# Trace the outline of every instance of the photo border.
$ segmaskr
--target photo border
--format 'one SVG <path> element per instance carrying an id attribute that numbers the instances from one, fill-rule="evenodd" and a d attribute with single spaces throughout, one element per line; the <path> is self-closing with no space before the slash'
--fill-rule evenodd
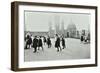
<path id="1" fill-rule="evenodd" d="M 21 71 L 36 70 L 41 70 L 54 69 L 69 68 L 84 67 L 88 67 L 97 66 L 97 26 L 98 28 L 97 23 L 97 7 L 95 6 L 90 6 L 76 5 L 61 4 L 55 4 L 47 3 L 43 3 L 29 2 L 23 2 L 15 1 L 11 3 L 11 70 L 16 71 Z M 95 64 L 91 64 L 77 65 L 70 65 L 58 66 L 42 67 L 28 68 L 19 68 L 19 61 L 18 63 L 19 59 L 18 55 L 19 51 L 18 53 L 19 49 L 18 48 L 19 44 L 18 46 L 19 39 L 18 35 L 19 37 L 19 31 L 18 33 L 19 29 L 19 15 L 18 17 L 19 13 L 18 14 L 19 10 L 18 12 L 19 8 L 19 5 L 29 5 L 33 6 L 31 5 L 39 6 L 43 6 L 54 7 L 58 7 L 67 8 L 65 7 L 70 8 L 77 8 L 90 9 L 94 9 L 95 11 Z"/>

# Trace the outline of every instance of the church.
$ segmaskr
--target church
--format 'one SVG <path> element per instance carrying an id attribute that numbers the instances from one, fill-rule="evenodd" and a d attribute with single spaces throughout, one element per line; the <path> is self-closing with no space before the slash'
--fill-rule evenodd
<path id="1" fill-rule="evenodd" d="M 64 23 L 64 20 L 63 20 L 60 22 L 60 20 L 55 21 L 55 29 L 52 29 L 52 23 L 49 23 L 49 35 L 50 35 L 50 37 L 54 37 L 54 34 L 63 35 L 65 38 L 68 38 L 69 37 L 69 38 L 75 38 L 75 37 L 79 37 L 79 31 L 77 29 L 75 24 L 71 22 L 71 23 L 67 24 Z M 68 27 L 66 29 L 64 29 L 64 25 L 68 25 Z M 58 21 L 58 22 L 57 21 Z M 60 26 L 61 25 L 61 26 Z"/>

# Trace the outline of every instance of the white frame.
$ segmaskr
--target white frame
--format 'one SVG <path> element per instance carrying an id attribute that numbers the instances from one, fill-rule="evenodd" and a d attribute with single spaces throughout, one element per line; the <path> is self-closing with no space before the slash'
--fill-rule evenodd
<path id="1" fill-rule="evenodd" d="M 88 64 L 92 64 L 90 63 L 95 64 L 95 41 L 94 43 L 95 39 L 95 30 L 94 32 L 95 28 L 95 24 L 94 26 L 95 22 L 95 14 L 94 16 L 95 12 L 94 10 L 83 9 L 71 8 L 62 8 L 52 7 L 48 7 L 34 6 L 28 6 L 20 5 L 19 8 L 19 66 L 20 68 L 35 67 L 39 67 L 54 66 L 69 65 L 77 65 Z M 23 15 L 24 11 L 24 10 L 35 11 L 47 11 L 62 12 L 67 12 L 82 13 L 86 13 L 91 14 L 91 18 L 92 16 L 91 21 L 91 29 L 90 27 L 91 35 L 92 35 L 91 38 L 91 50 L 92 48 L 91 53 L 91 58 L 89 59 L 73 60 L 68 60 L 54 61 L 45 61 L 33 62 L 35 61 L 31 62 L 24 62 L 23 58 L 24 60 L 24 43 L 23 45 L 24 41 L 24 30 L 23 32 L 24 28 L 24 13 Z"/>

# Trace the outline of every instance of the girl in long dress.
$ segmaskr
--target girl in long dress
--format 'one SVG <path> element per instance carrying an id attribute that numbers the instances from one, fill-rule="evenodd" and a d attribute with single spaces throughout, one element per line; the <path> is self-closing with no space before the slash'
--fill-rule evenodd
<path id="1" fill-rule="evenodd" d="M 55 44 L 55 48 L 57 48 L 57 52 L 61 51 L 60 40 L 59 36 L 56 34 L 56 39 Z"/>
<path id="2" fill-rule="evenodd" d="M 47 42 L 48 48 L 52 47 L 51 46 L 51 40 L 49 36 L 48 35 Z"/>
<path id="3" fill-rule="evenodd" d="M 41 36 L 40 35 L 38 42 L 38 49 L 42 48 L 43 51 L 43 44 Z"/>
<path id="4" fill-rule="evenodd" d="M 47 41 L 45 35 L 43 38 L 44 45 L 45 45 Z"/>
<path id="5" fill-rule="evenodd" d="M 33 40 L 33 45 L 34 51 L 32 52 L 36 53 L 37 52 L 38 42 L 37 36 L 35 36 Z"/>
<path id="6" fill-rule="evenodd" d="M 62 47 L 63 50 L 66 46 L 65 45 L 65 40 L 63 36 L 61 37 L 62 45 L 63 49 Z"/>

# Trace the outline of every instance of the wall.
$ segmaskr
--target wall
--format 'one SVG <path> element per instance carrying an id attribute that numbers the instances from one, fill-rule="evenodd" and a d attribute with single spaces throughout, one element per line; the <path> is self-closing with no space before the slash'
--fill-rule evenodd
<path id="1" fill-rule="evenodd" d="M 11 50 L 11 40 L 10 42 L 11 38 L 10 39 L 11 35 L 10 37 L 11 34 L 11 16 L 10 7 L 11 9 L 10 3 L 15 0 L 0 0 L 0 73 L 14 73 L 14 72 L 10 70 L 10 62 L 11 56 L 10 58 Z M 50 72 L 55 73 L 67 73 L 65 72 L 70 73 L 76 73 L 74 72 L 79 73 L 86 73 L 84 72 L 89 73 L 99 73 L 100 71 L 100 63 L 99 61 L 99 66 L 97 67 L 93 67 L 81 68 L 65 69 L 50 70 L 34 71 L 34 73 L 42 73 L 40 72 L 47 73 L 52 73 Z M 70 4 L 86 5 L 100 6 L 99 4 L 100 0 L 31 0 L 30 1 L 35 2 L 42 2 L 55 3 Z M 33 71 L 26 71 L 25 73 L 33 73 Z M 100 46 L 98 46 L 98 52 L 100 52 L 99 48 Z M 28 1 L 30 0 L 20 0 L 21 1 Z M 99 13 L 98 16 L 98 20 L 100 15 Z M 98 29 L 100 25 L 99 26 L 99 21 L 98 24 Z M 98 39 L 99 41 L 100 43 L 100 38 Z M 100 37 L 100 34 L 97 36 Z M 100 61 L 100 58 L 97 60 Z M 97 11 L 99 11 L 98 14 L 100 11 L 100 10 Z M 100 30 L 100 29 L 98 30 L 99 32 Z M 100 54 L 100 53 L 98 54 L 99 56 Z M 25 72 L 21 72 L 23 73 Z"/>

